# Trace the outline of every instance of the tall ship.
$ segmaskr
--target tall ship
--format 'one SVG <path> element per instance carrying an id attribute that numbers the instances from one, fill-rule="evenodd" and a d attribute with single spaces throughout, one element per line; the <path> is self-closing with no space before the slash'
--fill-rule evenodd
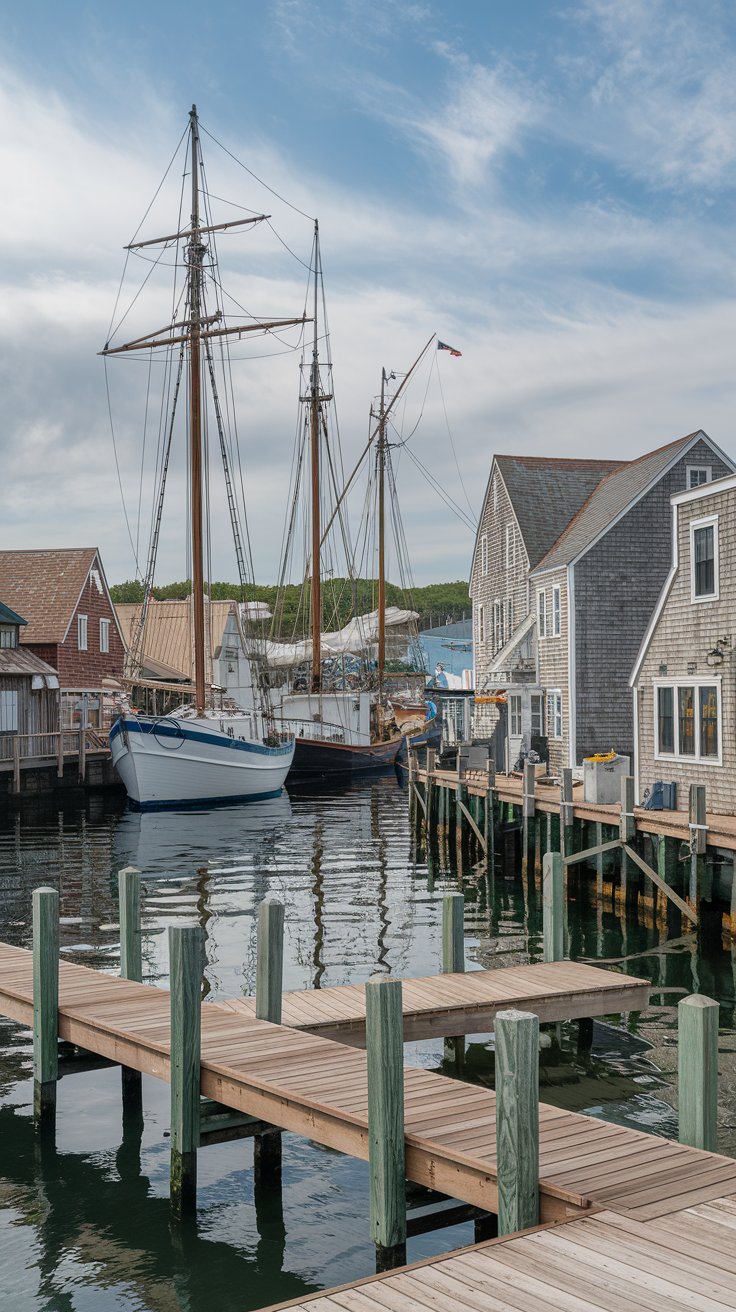
<path id="1" fill-rule="evenodd" d="M 256 604 L 249 600 L 254 579 L 245 523 L 245 505 L 230 369 L 230 345 L 250 334 L 261 335 L 307 323 L 307 316 L 266 320 L 240 313 L 234 322 L 228 308 L 239 303 L 222 288 L 217 252 L 217 235 L 251 229 L 270 217 L 259 213 L 213 223 L 202 155 L 199 118 L 194 105 L 180 147 L 187 149 L 183 175 L 190 180 L 190 221 L 180 221 L 187 208 L 183 190 L 178 222 L 168 235 L 130 242 L 126 258 L 139 254 L 154 266 L 172 265 L 175 273 L 167 325 L 119 344 L 116 334 L 138 297 L 118 319 L 101 354 L 108 360 L 127 357 L 147 361 L 148 391 L 145 398 L 148 417 L 153 362 L 160 366 L 161 412 L 152 496 L 153 513 L 140 609 L 129 640 L 121 712 L 110 730 L 111 757 L 132 802 L 142 809 L 265 799 L 279 795 L 294 757 L 295 738 L 283 721 L 277 721 L 264 672 L 264 636 Z M 151 609 L 167 482 L 173 457 L 185 448 L 187 554 L 191 572 L 190 622 L 191 676 L 173 684 L 146 676 L 146 631 Z M 212 647 L 209 632 L 211 563 L 210 456 L 220 456 L 241 596 L 237 611 L 238 638 L 252 672 L 236 703 L 212 679 Z M 165 708 L 160 714 L 142 713 L 136 706 L 152 696 Z"/>

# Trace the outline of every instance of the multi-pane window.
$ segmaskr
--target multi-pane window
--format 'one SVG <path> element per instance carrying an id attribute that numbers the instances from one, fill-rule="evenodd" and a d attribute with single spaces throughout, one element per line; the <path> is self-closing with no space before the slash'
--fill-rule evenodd
<path id="1" fill-rule="evenodd" d="M 669 685 L 657 685 L 655 689 L 655 739 L 657 746 L 656 755 L 705 760 L 720 760 L 720 690 L 717 684 L 685 683 Z"/>
<path id="2" fill-rule="evenodd" d="M 506 524 L 506 568 L 510 569 L 515 567 L 516 559 L 516 541 L 513 523 Z"/>
<path id="3" fill-rule="evenodd" d="M 718 522 L 716 517 L 706 520 L 691 522 L 691 579 L 693 600 L 718 597 Z"/>
<path id="4" fill-rule="evenodd" d="M 547 719 L 549 734 L 552 738 L 558 739 L 562 739 L 562 696 L 560 691 L 556 691 L 547 693 Z"/>
<path id="5" fill-rule="evenodd" d="M 539 638 L 543 638 L 547 636 L 547 629 L 546 622 L 547 618 L 546 595 L 546 590 L 540 590 L 537 595 L 538 629 L 538 634 Z"/>
<path id="6" fill-rule="evenodd" d="M 0 690 L 0 733 L 7 733 L 18 732 L 18 693 L 13 690 Z"/>
<path id="7" fill-rule="evenodd" d="M 687 466 L 687 488 L 692 489 L 712 481 L 712 466 Z"/>
<path id="8" fill-rule="evenodd" d="M 481 536 L 481 572 L 482 576 L 487 576 L 488 572 L 488 538 L 486 533 Z"/>
<path id="9" fill-rule="evenodd" d="M 552 590 L 552 636 L 560 636 L 561 630 L 561 589 L 559 585 L 555 585 Z"/>
<path id="10" fill-rule="evenodd" d="M 78 614 L 78 648 L 80 651 L 87 650 L 88 646 L 88 619 L 87 615 Z"/>
<path id="11" fill-rule="evenodd" d="M 513 631 L 513 598 L 507 598 L 504 603 L 504 611 L 505 633 L 504 642 L 510 638 Z"/>
<path id="12" fill-rule="evenodd" d="M 493 639 L 494 651 L 499 651 L 504 644 L 503 631 L 503 622 L 502 603 L 495 600 L 493 608 Z"/>
<path id="13" fill-rule="evenodd" d="M 531 704 L 531 732 L 532 736 L 540 736 L 544 734 L 544 699 L 542 694 L 531 694 L 530 702 Z"/>
<path id="14" fill-rule="evenodd" d="M 509 723 L 510 735 L 513 737 L 520 737 L 522 733 L 522 722 L 521 695 L 517 694 L 513 694 L 509 696 Z"/>
<path id="15" fill-rule="evenodd" d="M 100 653 L 109 653 L 109 642 L 110 620 L 102 618 L 99 623 L 99 647 Z"/>
<path id="16" fill-rule="evenodd" d="M 485 620 L 484 605 L 478 605 L 478 619 L 477 634 L 479 643 L 485 643 Z"/>
<path id="17" fill-rule="evenodd" d="M 16 648 L 18 645 L 17 638 L 18 630 L 16 625 L 0 625 L 0 649 L 5 649 Z"/>

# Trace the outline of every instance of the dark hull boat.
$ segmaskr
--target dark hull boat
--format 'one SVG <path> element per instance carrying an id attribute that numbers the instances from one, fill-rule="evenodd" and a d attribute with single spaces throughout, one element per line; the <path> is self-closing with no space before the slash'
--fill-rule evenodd
<path id="1" fill-rule="evenodd" d="M 302 737 L 297 737 L 293 763 L 288 778 L 297 776 L 344 777 L 389 769 L 394 766 L 405 745 L 404 736 L 398 735 L 388 740 L 364 745 L 353 745 Z"/>

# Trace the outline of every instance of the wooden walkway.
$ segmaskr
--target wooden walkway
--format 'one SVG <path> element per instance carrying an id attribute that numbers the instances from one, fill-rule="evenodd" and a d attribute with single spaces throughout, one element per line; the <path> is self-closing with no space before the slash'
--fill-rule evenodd
<path id="1" fill-rule="evenodd" d="M 607 1209 L 554 1227 L 527 1232 L 514 1238 L 496 1240 L 306 1299 L 278 1305 L 302 1312 L 539 1312 L 545 1308 L 558 1312 L 661 1312 L 665 1309 L 710 1312 L 736 1308 L 736 1195 L 669 1214 L 665 1220 L 642 1224 Z"/>
<path id="2" fill-rule="evenodd" d="M 635 807 L 633 812 L 635 831 L 639 833 L 671 837 L 690 842 L 689 816 L 686 811 L 653 811 Z M 583 786 L 579 784 L 574 787 L 572 806 L 575 820 L 602 824 L 618 828 L 620 813 L 620 804 L 586 803 L 583 799 Z M 736 851 L 736 816 L 726 816 L 708 812 L 706 818 L 709 846 Z M 455 791 L 459 784 L 472 796 L 486 796 L 488 783 L 469 773 L 459 780 L 455 772 L 435 769 L 431 777 L 437 785 Z M 521 808 L 523 801 L 523 781 L 520 775 L 507 775 L 496 773 L 493 785 L 494 798 Z M 560 815 L 561 803 L 559 785 L 536 782 L 533 804 L 537 813 Z M 426 769 L 418 768 L 416 779 L 426 787 Z"/>
<path id="3" fill-rule="evenodd" d="M 588 1017 L 647 1008 L 650 990 L 648 983 L 638 978 L 587 965 L 564 961 L 402 980 L 405 1041 L 481 1033 L 492 1030 L 496 1011 L 511 1008 L 533 1011 L 544 1022 Z M 283 995 L 282 1024 L 291 1028 L 301 1029 L 359 1047 L 365 1043 L 365 985 L 351 985 L 315 990 L 289 992 Z M 255 1018 L 255 998 L 242 998 L 219 1004 L 234 1012 Z"/>
<path id="4" fill-rule="evenodd" d="M 201 1093 L 224 1105 L 364 1160 L 369 1155 L 366 1053 L 310 1033 L 257 1020 L 215 1002 L 202 1005 Z M 598 1204 L 639 1219 L 659 1217 L 736 1192 L 736 1161 L 542 1104 L 540 1108 L 540 1212 L 543 1222 L 567 1218 Z M 491 1091 L 408 1066 L 405 1070 L 406 1172 L 408 1179 L 489 1211 L 497 1211 L 495 1097 Z M 169 992 L 124 980 L 64 961 L 60 963 L 59 1037 L 136 1070 L 169 1080 Z M 29 951 L 0 943 L 0 1013 L 29 1026 L 32 1021 L 32 957 Z"/>

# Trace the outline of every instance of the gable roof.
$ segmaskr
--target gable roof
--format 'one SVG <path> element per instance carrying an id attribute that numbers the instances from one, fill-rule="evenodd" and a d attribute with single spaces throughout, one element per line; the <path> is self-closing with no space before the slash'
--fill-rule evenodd
<path id="1" fill-rule="evenodd" d="M 0 623 L 12 625 L 27 625 L 28 621 L 23 618 L 9 607 L 0 601 Z"/>
<path id="2" fill-rule="evenodd" d="M 574 516 L 533 572 L 541 573 L 570 564 L 587 551 L 614 523 L 620 516 L 652 486 L 697 442 L 703 440 L 712 447 L 711 441 L 701 429 L 629 462 L 620 465 L 603 478 Z M 728 457 L 719 452 L 726 463 L 734 464 Z"/>
<path id="3" fill-rule="evenodd" d="M 13 608 L 19 607 L 27 617 L 27 626 L 22 636 L 23 643 L 46 643 L 55 644 L 63 642 L 90 570 L 98 554 L 96 547 L 66 549 L 0 551 L 0 593 Z"/>
<path id="4" fill-rule="evenodd" d="M 143 664 L 163 677 L 192 679 L 192 630 L 191 608 L 189 600 L 152 600 L 149 606 L 146 621 Z M 211 601 L 208 606 L 212 644 L 212 659 L 220 647 L 227 621 L 237 604 L 237 601 Z M 130 648 L 141 610 L 141 603 L 118 603 L 115 608 L 126 648 Z"/>
<path id="5" fill-rule="evenodd" d="M 622 467 L 621 461 L 497 455 L 495 461 L 510 499 L 529 560 L 530 569 L 534 569 L 550 549 L 594 490 L 608 474 Z"/>

